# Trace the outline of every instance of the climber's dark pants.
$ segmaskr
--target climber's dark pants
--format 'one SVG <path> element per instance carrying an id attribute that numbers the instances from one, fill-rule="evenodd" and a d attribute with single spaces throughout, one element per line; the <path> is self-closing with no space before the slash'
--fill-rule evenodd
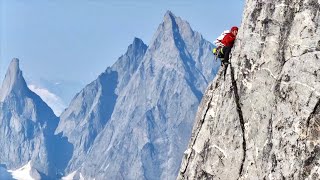
<path id="1" fill-rule="evenodd" d="M 229 57 L 231 50 L 232 47 L 226 46 L 224 46 L 222 52 L 223 50 L 223 53 L 224 57 L 222 58 L 224 58 L 222 62 L 224 63 L 228 63 L 229 61 Z"/>

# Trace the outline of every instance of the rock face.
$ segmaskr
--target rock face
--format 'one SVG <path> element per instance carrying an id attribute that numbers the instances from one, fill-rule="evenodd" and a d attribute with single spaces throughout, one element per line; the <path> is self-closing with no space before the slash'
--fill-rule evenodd
<path id="1" fill-rule="evenodd" d="M 3 164 L 9 169 L 16 169 L 22 167 L 30 161 L 30 165 L 44 174 L 47 178 L 51 177 L 55 177 L 64 170 L 65 162 L 68 161 L 68 156 L 64 154 L 68 149 L 66 147 L 72 148 L 71 146 L 66 140 L 54 135 L 54 132 L 58 124 L 58 119 L 53 112 L 42 100 L 38 95 L 29 90 L 23 77 L 22 72 L 19 67 L 19 59 L 13 59 L 7 72 L 0 91 L 0 159 L 1 164 Z M 63 154 L 60 154 L 63 147 Z"/>
<path id="2" fill-rule="evenodd" d="M 214 58 L 211 52 L 212 44 L 207 41 L 197 32 L 193 31 L 187 22 L 167 11 L 164 17 L 163 23 L 160 24 L 149 46 L 144 45 L 142 41 L 138 39 L 128 48 L 128 52 L 94 82 L 90 84 L 75 97 L 70 106 L 62 115 L 60 123 L 56 133 L 61 133 L 73 143 L 75 148 L 72 160 L 69 163 L 66 175 L 74 173 L 87 179 L 93 178 L 100 179 L 176 179 L 184 150 L 187 146 L 196 112 L 204 91 L 208 84 L 214 77 L 220 65 Z"/>
<path id="3" fill-rule="evenodd" d="M 229 66 L 224 81 L 222 69 L 208 88 L 199 108 L 189 145 L 182 162 L 178 179 L 296 179 L 320 179 L 320 140 L 320 31 L 319 0 L 272 0 L 266 1 L 258 0 L 247 0 L 242 23 L 234 49 L 232 53 L 231 66 Z"/>
<path id="4" fill-rule="evenodd" d="M 118 94 L 125 88 L 130 80 L 132 75 L 137 69 L 146 51 L 147 47 L 140 39 L 135 38 L 133 43 L 128 48 L 127 52 L 122 56 L 119 59 L 111 68 L 109 68 L 94 81 L 85 87 L 81 92 L 76 95 L 66 110 L 60 115 L 60 122 L 55 134 L 61 133 L 68 138 L 75 148 L 73 154 L 72 158 L 69 163 L 67 171 L 74 171 L 82 164 L 89 149 L 93 143 L 96 137 L 104 128 L 113 113 L 115 104 L 118 98 Z"/>

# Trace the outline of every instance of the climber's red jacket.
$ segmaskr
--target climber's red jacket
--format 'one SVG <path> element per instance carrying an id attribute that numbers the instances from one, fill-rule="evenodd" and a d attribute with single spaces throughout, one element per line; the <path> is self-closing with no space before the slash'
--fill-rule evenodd
<path id="1" fill-rule="evenodd" d="M 235 39 L 236 39 L 236 35 L 235 37 L 232 33 L 227 33 L 221 41 L 222 44 L 224 44 L 224 46 L 233 47 Z"/>

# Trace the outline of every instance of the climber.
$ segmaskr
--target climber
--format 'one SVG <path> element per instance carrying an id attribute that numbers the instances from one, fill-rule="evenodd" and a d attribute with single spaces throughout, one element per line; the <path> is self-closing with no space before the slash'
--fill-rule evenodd
<path id="1" fill-rule="evenodd" d="M 224 65 L 229 64 L 229 55 L 234 44 L 238 31 L 238 27 L 235 26 L 231 28 L 230 32 L 226 32 L 226 31 L 219 37 L 217 39 L 215 42 L 215 43 L 217 47 L 213 49 L 213 53 L 217 56 L 216 57 L 221 59 L 221 65 Z"/>

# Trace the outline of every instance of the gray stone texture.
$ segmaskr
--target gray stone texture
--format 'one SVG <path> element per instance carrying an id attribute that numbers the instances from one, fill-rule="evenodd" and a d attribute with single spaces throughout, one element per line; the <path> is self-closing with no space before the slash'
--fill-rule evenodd
<path id="1" fill-rule="evenodd" d="M 319 0 L 269 0 L 265 1 L 259 0 L 247 0 L 241 26 L 235 45 L 232 52 L 231 64 L 228 69 L 224 80 L 222 68 L 215 79 L 209 86 L 205 94 L 198 111 L 189 146 L 185 153 L 179 174 L 178 179 L 219 179 L 223 180 L 244 179 L 252 180 L 261 179 L 320 179 L 320 135 L 320 18 L 319 13 L 320 9 Z"/>

